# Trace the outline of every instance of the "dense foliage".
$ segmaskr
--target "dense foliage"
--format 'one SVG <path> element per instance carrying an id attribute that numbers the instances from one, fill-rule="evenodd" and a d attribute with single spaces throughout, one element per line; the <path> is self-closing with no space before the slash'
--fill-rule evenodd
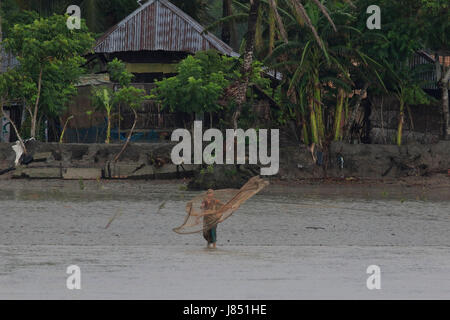
<path id="1" fill-rule="evenodd" d="M 32 23 L 22 24 L 16 24 L 9 31 L 8 37 L 2 41 L 4 48 L 15 56 L 19 62 L 18 66 L 0 76 L 9 79 L 13 78 L 17 81 L 3 81 L 7 86 L 2 89 L 1 95 L 4 100 L 23 100 L 31 118 L 30 137 L 36 137 L 36 128 L 39 116 L 44 114 L 48 116 L 61 114 L 66 107 L 69 100 L 76 92 L 75 85 L 83 72 L 82 65 L 86 61 L 83 57 L 92 47 L 94 40 L 84 23 L 80 30 L 69 30 L 66 25 L 66 16 L 54 15 L 48 18 L 35 19 Z"/>
<path id="2" fill-rule="evenodd" d="M 178 65 L 177 76 L 158 81 L 151 96 L 163 107 L 169 110 L 189 113 L 218 112 L 236 125 L 252 110 L 245 105 L 252 102 L 252 86 L 257 85 L 281 107 L 272 114 L 277 126 L 291 126 L 299 142 L 327 146 L 331 140 L 351 140 L 362 131 L 362 102 L 365 98 L 388 94 L 398 98 L 398 132 L 395 142 L 402 145 L 403 124 L 411 119 L 410 104 L 430 104 L 432 99 L 423 90 L 425 73 L 436 72 L 434 83 L 442 92 L 443 138 L 450 137 L 450 123 L 448 95 L 450 68 L 437 58 L 434 65 L 411 66 L 411 59 L 418 50 L 424 50 L 432 56 L 450 55 L 450 4 L 444 0 L 341 0 L 234 0 L 198 0 L 180 1 L 171 1 L 218 35 L 233 46 L 241 55 L 240 59 L 221 56 L 214 52 L 201 52 L 187 58 Z M 99 1 L 95 0 L 53 1 L 3 0 L 2 5 L 2 25 L 5 38 L 4 45 L 16 55 L 21 63 L 20 68 L 1 76 L 3 99 L 17 98 L 25 100 L 33 120 L 41 113 L 50 116 L 59 114 L 75 91 L 73 84 L 82 72 L 80 66 L 85 60 L 81 57 L 93 42 L 89 31 L 99 34 L 139 7 L 135 0 Z M 132 104 L 129 99 L 144 96 L 143 92 L 132 92 L 130 85 L 132 75 L 126 72 L 125 67 L 120 61 L 114 60 L 107 66 L 113 82 L 118 83 L 123 91 L 111 94 L 112 105 Z M 78 32 L 68 31 L 63 24 L 64 16 L 52 16 L 53 12 L 63 14 L 70 3 L 80 5 L 87 24 Z M 369 30 L 366 24 L 369 14 L 365 11 L 371 4 L 381 7 L 381 29 Z M 273 80 L 273 73 L 282 74 L 281 80 Z"/>
<path id="3" fill-rule="evenodd" d="M 195 56 L 189 56 L 178 65 L 177 72 L 177 76 L 165 79 L 156 83 L 156 88 L 153 92 L 153 96 L 164 108 L 168 108 L 171 111 L 179 111 L 191 113 L 209 112 L 213 112 L 221 110 L 225 106 L 221 100 L 227 100 L 223 95 L 225 90 L 234 80 L 238 79 L 242 76 L 238 68 L 239 63 L 239 59 L 220 55 L 216 51 L 198 52 Z M 251 77 L 251 82 L 268 89 L 269 81 L 261 76 L 262 66 L 259 62 L 255 62 L 253 68 L 253 73 Z"/>

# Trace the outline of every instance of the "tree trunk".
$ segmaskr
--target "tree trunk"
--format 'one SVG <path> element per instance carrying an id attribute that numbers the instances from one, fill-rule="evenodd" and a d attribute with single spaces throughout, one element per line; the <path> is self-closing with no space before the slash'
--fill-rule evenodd
<path id="1" fill-rule="evenodd" d="M 276 0 L 269 0 L 269 4 L 271 8 L 271 13 L 273 14 L 279 30 L 281 37 L 285 43 L 288 43 L 288 39 L 286 29 L 285 31 L 284 25 L 278 11 L 277 6 Z"/>
<path id="2" fill-rule="evenodd" d="M 38 89 L 37 96 L 34 109 L 34 112 L 32 116 L 31 123 L 31 134 L 30 132 L 31 138 L 35 138 L 36 136 L 36 131 L 37 119 L 38 109 L 41 91 L 42 82 L 42 78 L 43 68 L 41 67 L 38 80 Z"/>
<path id="3" fill-rule="evenodd" d="M 450 125 L 449 104 L 449 100 L 448 87 L 443 87 L 442 90 L 442 100 L 443 120 L 443 135 L 442 135 L 444 140 L 450 140 Z"/>
<path id="4" fill-rule="evenodd" d="M 107 125 L 106 138 L 105 143 L 108 144 L 110 143 L 111 129 L 111 116 L 110 111 L 107 111 Z"/>
<path id="5" fill-rule="evenodd" d="M 315 85 L 314 92 L 314 99 L 316 120 L 319 138 L 319 141 L 318 143 L 321 147 L 322 143 L 322 140 L 325 139 L 325 131 L 323 115 L 322 107 L 321 102 L 321 90 L 320 85 L 318 82 L 318 77 Z"/>
<path id="6" fill-rule="evenodd" d="M 221 37 L 223 41 L 229 45 L 234 49 L 238 48 L 239 46 L 239 40 L 237 34 L 236 26 L 236 22 L 234 20 L 230 20 L 223 24 Z M 233 0 L 223 0 L 223 18 L 225 18 L 233 15 L 233 9 L 232 4 Z"/>
<path id="7" fill-rule="evenodd" d="M 59 143 L 62 144 L 63 142 L 65 132 L 68 124 L 71 119 L 75 117 L 72 115 L 73 116 L 69 116 L 65 122 L 63 129 L 60 136 Z M 60 118 L 61 124 L 62 122 L 62 118 Z M 86 139 L 85 137 L 84 141 Z"/>
<path id="8" fill-rule="evenodd" d="M 361 93 L 358 97 L 354 108 L 351 114 L 350 118 L 348 122 L 347 134 L 349 138 L 349 140 L 351 140 L 351 136 L 350 132 L 354 122 L 355 122 L 357 114 L 358 111 L 362 101 L 363 96 L 365 95 L 370 84 L 369 82 L 365 82 L 364 86 L 361 91 Z"/>
<path id="9" fill-rule="evenodd" d="M 311 131 L 312 141 L 314 144 L 318 144 L 319 142 L 319 138 L 317 125 L 316 120 L 316 116 L 314 108 L 314 100 L 315 99 L 311 98 L 309 100 L 310 119 L 311 127 Z"/>
<path id="10" fill-rule="evenodd" d="M 400 98 L 400 111 L 398 127 L 397 136 L 397 145 L 400 146 L 401 146 L 402 142 L 402 138 L 404 119 L 404 103 L 403 98 Z"/>
<path id="11" fill-rule="evenodd" d="M 0 43 L 4 42 L 3 41 L 2 30 L 2 17 L 1 12 L 2 14 L 1 7 L 2 9 L 2 4 L 1 0 L 0 1 Z M 3 66 L 3 54 L 1 51 L 0 54 L 1 52 L 0 57 L 0 67 Z"/>
<path id="12" fill-rule="evenodd" d="M 339 141 L 341 136 L 340 132 L 342 119 L 342 115 L 344 100 L 344 92 L 341 90 L 339 90 L 337 101 L 336 111 L 335 118 L 335 134 L 334 139 L 335 141 Z"/>
<path id="13" fill-rule="evenodd" d="M 251 4 L 248 22 L 248 29 L 246 39 L 246 46 L 243 58 L 243 63 L 241 69 L 242 78 L 237 82 L 236 100 L 237 108 L 232 117 L 234 129 L 237 129 L 237 123 L 241 113 L 243 105 L 246 100 L 246 95 L 248 87 L 249 81 L 249 76 L 252 70 L 253 56 L 255 43 L 256 25 L 260 4 L 260 0 L 250 0 Z"/>
<path id="14" fill-rule="evenodd" d="M 227 23 L 223 23 L 221 37 L 224 42 L 229 45 L 231 44 L 231 32 L 232 34 L 231 26 L 231 22 L 225 22 Z M 232 0 L 223 0 L 223 18 L 229 17 L 232 13 Z"/>
<path id="15" fill-rule="evenodd" d="M 120 143 L 121 135 L 121 105 L 122 104 L 118 103 L 118 140 Z"/>
<path id="16" fill-rule="evenodd" d="M 134 108 L 131 108 L 134 114 L 134 122 L 132 127 L 129 133 L 126 141 L 123 147 L 119 153 L 114 159 L 114 162 L 117 162 L 120 157 L 128 145 L 130 141 L 131 137 L 137 123 L 137 119 L 138 117 L 137 113 Z"/>
<path id="17" fill-rule="evenodd" d="M 440 83 L 441 88 L 442 92 L 442 99 L 443 123 L 443 127 L 442 138 L 445 140 L 450 140 L 450 124 L 449 103 L 449 96 L 448 92 L 449 88 L 450 72 L 450 68 L 449 68 L 446 73 L 443 79 Z"/>

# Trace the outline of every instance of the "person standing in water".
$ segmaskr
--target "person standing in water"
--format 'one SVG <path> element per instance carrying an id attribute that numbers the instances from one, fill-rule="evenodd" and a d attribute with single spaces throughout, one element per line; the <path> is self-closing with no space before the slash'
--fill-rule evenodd
<path id="1" fill-rule="evenodd" d="M 215 199 L 213 190 L 209 189 L 206 194 L 206 196 L 203 201 L 200 208 L 204 211 L 202 212 L 203 220 L 203 235 L 207 243 L 208 249 L 212 244 L 212 248 L 216 248 L 217 234 L 217 224 L 222 221 L 221 218 L 222 214 L 217 212 L 218 209 L 224 205 L 219 200 Z"/>

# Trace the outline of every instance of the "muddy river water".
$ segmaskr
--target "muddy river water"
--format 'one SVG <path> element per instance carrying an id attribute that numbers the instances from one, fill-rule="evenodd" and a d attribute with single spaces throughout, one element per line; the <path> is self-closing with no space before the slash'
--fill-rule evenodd
<path id="1" fill-rule="evenodd" d="M 0 299 L 219 299 L 301 299 L 318 298 L 333 299 L 417 299 L 450 299 L 450 190 L 425 191 L 420 188 L 341 186 L 289 186 L 271 185 L 246 203 L 231 217 L 218 227 L 218 246 L 216 250 L 206 249 L 202 234 L 178 235 L 171 230 L 183 223 L 185 203 L 199 193 L 184 190 L 182 182 L 142 181 L 37 181 L 0 181 Z M 81 290 L 69 290 L 66 285 L 69 265 L 79 266 L 81 273 Z M 371 275 L 366 272 L 371 264 L 380 267 L 380 289 L 369 290 L 366 282 Z M 109 227 L 104 227 L 115 216 Z"/>

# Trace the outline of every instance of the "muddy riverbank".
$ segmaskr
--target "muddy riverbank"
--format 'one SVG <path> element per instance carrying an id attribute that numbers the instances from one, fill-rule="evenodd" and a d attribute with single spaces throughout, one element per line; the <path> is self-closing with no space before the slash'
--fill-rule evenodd
<path id="1" fill-rule="evenodd" d="M 120 152 L 122 145 L 90 144 L 63 144 L 34 142 L 28 151 L 35 156 L 36 161 L 29 164 L 20 166 L 13 171 L 0 175 L 0 180 L 19 178 L 85 180 L 112 179 L 174 179 L 194 177 L 195 185 L 194 189 L 238 187 L 250 176 L 255 175 L 260 171 L 258 166 L 238 166 L 231 169 L 217 166 L 211 169 L 197 165 L 185 165 L 179 166 L 172 164 L 170 156 L 174 143 L 131 144 L 116 162 L 115 158 Z M 393 145 L 376 145 L 332 143 L 328 151 L 317 149 L 313 153 L 304 146 L 282 146 L 280 150 L 279 174 L 266 178 L 273 180 L 312 184 L 318 183 L 335 184 L 343 184 L 359 182 L 373 183 L 428 184 L 447 184 L 450 166 L 450 141 L 441 141 L 436 144 L 425 145 L 421 144 L 408 144 L 400 147 Z M 10 144 L 0 144 L 0 170 L 12 167 L 15 156 Z"/>

